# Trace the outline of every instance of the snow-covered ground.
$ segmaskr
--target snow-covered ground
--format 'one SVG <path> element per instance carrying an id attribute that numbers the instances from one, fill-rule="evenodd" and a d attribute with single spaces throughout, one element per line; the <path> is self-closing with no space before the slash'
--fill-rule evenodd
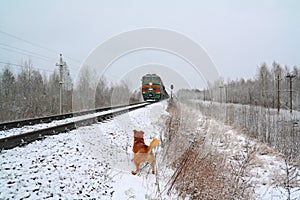
<path id="1" fill-rule="evenodd" d="M 149 144 L 154 137 L 160 138 L 165 126 L 165 122 L 169 114 L 165 111 L 167 107 L 167 102 L 160 102 L 116 117 L 108 121 L 77 129 L 70 132 L 48 137 L 41 141 L 34 142 L 26 146 L 2 151 L 0 155 L 0 199 L 117 199 L 177 199 L 175 194 L 167 196 L 168 182 L 173 174 L 172 170 L 167 168 L 162 162 L 163 158 L 161 146 L 155 149 L 157 163 L 156 168 L 156 175 L 152 175 L 149 165 L 144 165 L 139 175 L 133 176 L 130 171 L 136 168 L 132 161 L 133 155 L 132 150 L 133 130 L 143 130 L 145 134 L 145 143 Z M 255 199 L 285 199 L 285 190 L 282 185 L 274 185 L 276 178 L 284 178 L 284 161 L 281 156 L 257 141 L 251 140 L 240 131 L 205 117 L 198 111 L 194 111 L 200 118 L 188 120 L 198 120 L 197 129 L 205 134 L 206 142 L 214 146 L 216 150 L 227 156 L 234 161 L 239 161 L 239 156 L 243 156 L 247 145 L 257 149 L 247 175 L 254 185 Z M 299 199 L 300 191 L 293 193 L 293 198 Z"/>
<path id="2" fill-rule="evenodd" d="M 164 118 L 167 114 L 165 110 L 167 106 L 166 102 L 158 103 L 118 116 L 111 120 L 104 123 L 100 123 L 86 127 L 82 127 L 71 132 L 49 137 L 41 141 L 37 141 L 26 146 L 9 150 L 5 150 L 0 153 L 1 160 L 0 161 L 0 199 L 72 199 L 145 199 L 157 196 L 156 191 L 157 183 L 159 176 L 151 175 L 149 166 L 145 166 L 141 173 L 135 177 L 130 173 L 134 168 L 132 161 L 133 155 L 132 151 L 133 131 L 135 129 L 145 131 L 145 142 L 148 144 L 155 136 L 159 135 L 164 127 Z M 158 168 L 157 174 L 161 173 Z"/>
<path id="3" fill-rule="evenodd" d="M 206 130 L 207 134 L 208 134 L 206 139 L 221 153 L 228 156 L 229 160 L 242 163 L 248 155 L 249 157 L 249 162 L 243 167 L 248 171 L 244 175 L 245 180 L 249 180 L 254 190 L 254 195 L 255 199 L 262 199 L 266 200 L 271 199 L 287 199 L 287 192 L 283 184 L 285 179 L 287 179 L 286 171 L 287 167 L 284 160 L 283 155 L 275 152 L 266 145 L 254 140 L 252 140 L 245 135 L 239 130 L 231 129 L 233 127 L 225 126 L 213 120 L 209 120 L 208 122 L 210 128 Z M 292 192 L 291 199 L 300 199 L 300 184 L 298 181 L 298 187 L 291 189 Z M 295 167 L 294 179 L 298 179 L 300 182 L 300 170 Z M 203 118 L 198 121 L 203 123 Z"/>
<path id="4" fill-rule="evenodd" d="M 96 117 L 100 115 L 107 114 L 115 111 L 119 111 L 126 110 L 130 108 L 133 108 L 140 105 L 134 105 L 126 107 L 114 109 L 112 110 L 104 111 L 96 113 L 94 113 L 86 115 L 78 116 L 70 118 L 68 118 L 60 120 L 55 120 L 49 123 L 40 123 L 42 124 L 29 125 L 18 128 L 15 128 L 3 131 L 0 131 L 0 139 L 3 138 L 15 135 L 18 135 L 42 129 L 56 126 L 61 125 L 67 123 L 75 122 L 75 123 L 80 120 L 87 119 L 92 117 Z"/>
<path id="5" fill-rule="evenodd" d="M 253 188 L 255 199 L 262 199 L 266 200 L 271 199 L 287 199 L 288 193 L 285 187 L 287 184 L 286 179 L 292 179 L 290 187 L 291 187 L 291 199 L 300 199 L 300 169 L 292 166 L 285 162 L 284 156 L 275 151 L 266 145 L 255 139 L 249 137 L 243 133 L 243 131 L 224 124 L 213 119 L 208 118 L 200 113 L 198 123 L 198 129 L 205 134 L 206 142 L 211 144 L 218 152 L 226 156 L 231 161 L 236 163 L 241 166 L 243 164 L 243 168 L 246 169 L 243 179 L 249 181 Z M 289 175 L 288 177 L 286 169 L 289 169 Z"/>

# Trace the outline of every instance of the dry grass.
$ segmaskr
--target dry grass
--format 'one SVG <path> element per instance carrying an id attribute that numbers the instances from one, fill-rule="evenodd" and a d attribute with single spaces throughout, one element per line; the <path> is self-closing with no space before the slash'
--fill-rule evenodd
<path id="1" fill-rule="evenodd" d="M 244 153 L 238 161 L 232 160 L 231 162 L 226 155 L 218 153 L 212 145 L 207 141 L 205 133 L 200 130 L 197 130 L 197 115 L 190 110 L 191 109 L 181 108 L 177 105 L 172 104 L 167 110 L 170 114 L 170 118 L 168 119 L 165 134 L 164 162 L 175 171 L 168 183 L 168 192 L 176 191 L 179 195 L 179 199 L 251 199 L 252 188 L 246 176 L 246 169 L 253 161 L 253 154 L 254 150 L 249 147 L 248 152 Z"/>

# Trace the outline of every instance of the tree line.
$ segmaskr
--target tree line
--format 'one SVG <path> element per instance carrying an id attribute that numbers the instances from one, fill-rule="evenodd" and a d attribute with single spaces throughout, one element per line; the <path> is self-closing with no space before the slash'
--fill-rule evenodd
<path id="1" fill-rule="evenodd" d="M 130 91 L 128 85 L 124 82 L 117 84 L 108 83 L 104 77 L 97 81 L 97 85 L 92 85 L 91 78 L 92 72 L 88 71 L 85 72 L 80 75 L 78 83 L 75 88 L 68 66 L 64 67 L 62 75 L 62 83 L 60 86 L 60 74 L 58 69 L 53 71 L 50 75 L 43 74 L 37 69 L 33 67 L 33 63 L 29 60 L 22 62 L 20 71 L 16 73 L 12 70 L 12 66 L 6 64 L 0 74 L 0 122 L 29 118 L 54 115 L 60 113 L 60 87 L 62 87 L 62 112 L 66 113 L 74 111 L 74 107 L 78 110 L 97 108 L 111 105 L 111 100 L 112 94 L 119 100 L 115 103 L 125 103 L 129 101 L 139 101 L 139 91 L 134 92 Z M 74 105 L 73 100 L 76 96 L 83 101 L 76 100 L 76 103 L 81 105 Z"/>
<path id="2" fill-rule="evenodd" d="M 209 83 L 207 89 L 201 90 L 197 89 L 191 90 L 182 90 L 178 92 L 178 96 L 187 96 L 204 100 L 210 100 L 218 102 L 234 103 L 238 104 L 257 105 L 267 108 L 275 108 L 286 109 L 290 109 L 290 94 L 292 94 L 292 110 L 300 110 L 300 67 L 294 66 L 292 70 L 287 66 L 283 67 L 278 62 L 274 62 L 269 67 L 266 63 L 262 63 L 257 69 L 255 77 L 247 79 L 242 78 L 235 80 L 227 80 L 226 83 L 223 77 L 213 83 Z M 289 89 L 292 84 L 292 90 Z M 290 80 L 293 83 L 290 85 Z"/>

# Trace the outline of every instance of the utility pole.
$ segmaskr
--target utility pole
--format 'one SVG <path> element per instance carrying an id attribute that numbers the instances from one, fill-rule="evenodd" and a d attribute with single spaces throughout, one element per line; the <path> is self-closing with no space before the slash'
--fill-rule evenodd
<path id="1" fill-rule="evenodd" d="M 225 103 L 227 103 L 228 99 L 228 89 L 227 85 L 223 86 L 225 87 Z"/>
<path id="2" fill-rule="evenodd" d="M 252 99 L 251 90 L 249 86 L 248 90 L 249 100 L 249 104 L 252 105 Z"/>
<path id="3" fill-rule="evenodd" d="M 218 87 L 220 88 L 220 103 L 222 103 L 222 89 L 225 87 L 223 86 Z"/>
<path id="4" fill-rule="evenodd" d="M 292 113 L 292 79 L 296 77 L 295 75 L 292 75 L 288 73 L 286 76 L 286 78 L 289 78 L 290 80 L 290 113 Z"/>
<path id="5" fill-rule="evenodd" d="M 62 114 L 62 91 L 63 79 L 62 81 L 63 73 L 63 68 L 66 64 L 66 62 L 64 62 L 62 58 L 62 54 L 60 54 L 60 59 L 59 63 L 56 63 L 56 66 L 59 66 L 60 74 L 60 79 L 59 83 L 60 87 L 60 114 Z"/>
<path id="6" fill-rule="evenodd" d="M 173 101 L 173 91 L 174 87 L 172 83 L 170 87 L 171 89 L 171 101 Z"/>
<path id="7" fill-rule="evenodd" d="M 277 76 L 277 108 L 279 114 L 280 111 L 280 84 L 279 73 Z"/>

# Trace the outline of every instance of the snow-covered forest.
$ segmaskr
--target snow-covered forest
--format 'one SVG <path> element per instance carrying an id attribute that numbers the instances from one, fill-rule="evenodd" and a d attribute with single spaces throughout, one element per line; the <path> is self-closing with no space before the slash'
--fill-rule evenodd
<path id="1" fill-rule="evenodd" d="M 60 74 L 58 69 L 47 75 L 39 70 L 29 59 L 20 65 L 20 70 L 16 72 L 10 65 L 6 65 L 0 73 L 0 108 L 1 112 L 0 119 L 1 122 L 27 118 L 31 118 L 59 114 L 60 110 L 59 104 L 60 102 Z M 91 84 L 92 72 L 88 71 L 83 72 L 79 78 L 79 83 L 74 91 L 73 84 L 74 84 L 67 65 L 65 66 L 62 75 L 62 112 L 65 113 L 73 111 L 75 106 L 77 110 L 89 109 L 111 105 L 111 94 L 117 95 L 120 90 L 124 94 L 117 98 L 120 103 L 125 102 L 124 97 L 133 97 L 129 100 L 134 101 L 139 97 L 136 92 L 134 95 L 129 89 L 126 83 L 114 84 L 108 83 L 105 78 L 101 79 L 96 86 L 95 86 Z M 73 93 L 76 98 L 77 105 L 73 105 Z M 95 88 L 96 87 L 96 94 L 94 94 Z"/>
<path id="2" fill-rule="evenodd" d="M 268 108 L 274 108 L 278 109 L 278 105 L 282 109 L 290 109 L 290 91 L 292 91 L 292 110 L 300 110 L 300 69 L 297 65 L 291 69 L 287 66 L 282 67 L 279 63 L 273 62 L 271 67 L 264 63 L 257 67 L 257 71 L 255 77 L 247 79 L 242 78 L 234 80 L 225 80 L 222 78 L 214 83 L 210 83 L 207 89 L 203 90 L 199 90 L 197 89 L 193 91 L 185 90 L 181 90 L 178 95 L 181 96 L 187 96 L 204 100 L 211 100 L 219 102 L 254 105 L 262 106 Z M 290 80 L 292 80 L 292 84 L 290 84 Z M 289 89 L 291 85 L 293 89 Z"/>

